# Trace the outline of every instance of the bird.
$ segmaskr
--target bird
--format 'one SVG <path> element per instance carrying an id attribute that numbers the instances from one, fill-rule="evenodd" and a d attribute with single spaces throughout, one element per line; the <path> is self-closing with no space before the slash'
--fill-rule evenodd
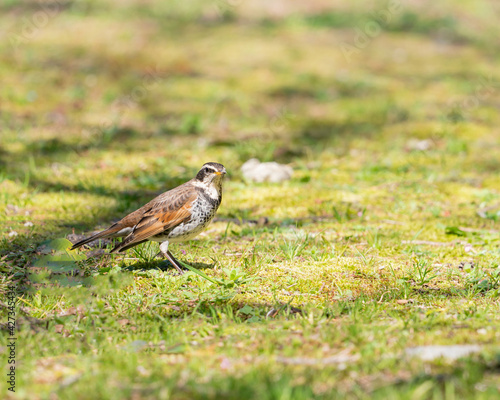
<path id="1" fill-rule="evenodd" d="M 123 237 L 125 238 L 113 248 L 109 253 L 122 252 L 148 240 L 160 243 L 160 252 L 182 275 L 183 271 L 169 249 L 169 244 L 192 239 L 200 233 L 209 225 L 222 201 L 222 184 L 226 169 L 222 164 L 215 162 L 206 162 L 193 179 L 156 197 L 140 208 L 126 216 L 106 229 L 76 243 L 69 250 L 76 249 L 97 239 Z"/>

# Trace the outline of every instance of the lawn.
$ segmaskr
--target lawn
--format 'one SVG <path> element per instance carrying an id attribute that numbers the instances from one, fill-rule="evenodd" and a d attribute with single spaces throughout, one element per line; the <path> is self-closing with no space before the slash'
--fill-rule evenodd
<path id="1" fill-rule="evenodd" d="M 4 364 L 0 397 L 23 399 L 442 399 L 495 399 L 500 391 L 500 82 L 499 5 L 493 0 L 352 1 L 134 0 L 55 0 L 51 1 L 7 0 L 0 5 L 0 211 L 0 350 Z M 220 161 L 227 169 L 222 203 L 215 221 L 196 240 L 171 245 L 172 254 L 195 269 L 180 276 L 157 257 L 158 244 L 146 243 L 123 254 L 106 254 L 113 242 L 69 252 L 70 241 L 106 227 L 162 192 L 190 180 L 206 161 Z M 245 180 L 239 167 L 251 157 L 292 166 L 293 178 L 281 183 L 256 183 Z M 10 367 L 15 367 L 15 394 L 8 390 Z"/>

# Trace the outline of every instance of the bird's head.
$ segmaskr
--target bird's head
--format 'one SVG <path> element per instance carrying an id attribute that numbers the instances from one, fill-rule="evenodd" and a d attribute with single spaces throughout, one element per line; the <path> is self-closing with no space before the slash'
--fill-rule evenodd
<path id="1" fill-rule="evenodd" d="M 203 166 L 197 174 L 195 179 L 207 185 L 210 185 L 214 183 L 219 186 L 225 174 L 227 173 L 226 170 L 222 164 L 214 162 L 207 162 Z"/>

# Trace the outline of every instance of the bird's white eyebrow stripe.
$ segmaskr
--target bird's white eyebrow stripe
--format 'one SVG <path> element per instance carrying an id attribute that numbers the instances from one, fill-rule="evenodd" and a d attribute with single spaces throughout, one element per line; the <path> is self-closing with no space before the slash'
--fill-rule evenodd
<path id="1" fill-rule="evenodd" d="M 210 165 L 205 165 L 205 168 L 209 168 L 212 169 L 212 170 L 217 172 L 217 170 L 214 166 Z"/>

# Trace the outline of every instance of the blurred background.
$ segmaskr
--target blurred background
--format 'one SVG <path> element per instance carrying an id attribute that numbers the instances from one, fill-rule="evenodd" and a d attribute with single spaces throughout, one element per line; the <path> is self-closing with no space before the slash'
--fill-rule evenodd
<path id="1" fill-rule="evenodd" d="M 10 222 L 15 225 L 16 207 L 39 203 L 32 211 L 40 219 L 53 220 L 49 213 L 59 208 L 57 219 L 89 228 L 95 217 L 108 218 L 102 207 L 116 207 L 111 213 L 114 217 L 158 192 L 190 178 L 204 162 L 214 160 L 227 165 L 234 189 L 231 200 L 221 212 L 230 218 L 254 215 L 291 216 L 320 215 L 325 212 L 324 202 L 384 196 L 384 183 L 403 184 L 401 215 L 412 211 L 405 202 L 404 185 L 419 185 L 419 192 L 428 192 L 439 215 L 441 210 L 435 184 L 462 184 L 466 187 L 498 188 L 498 178 L 489 173 L 498 171 L 498 107 L 500 103 L 498 2 L 493 0 L 469 1 L 304 1 L 218 0 L 201 1 L 81 0 L 27 1 L 3 0 L 1 8 L 0 171 L 3 177 L 4 206 L 11 205 Z M 277 189 L 266 198 L 257 190 L 245 191 L 239 166 L 252 157 L 291 165 L 296 170 L 288 193 Z M 414 206 L 426 211 L 425 199 L 419 198 Z M 43 194 L 65 192 L 65 200 Z"/>
<path id="2" fill-rule="evenodd" d="M 393 0 L 381 1 L 295 0 L 1 0 L 0 15 L 0 294 L 13 282 L 19 292 L 19 376 L 17 398 L 112 398 L 393 399 L 498 398 L 499 323 L 500 115 L 500 2 L 496 0 Z M 223 163 L 228 172 L 216 221 L 196 240 L 174 245 L 173 254 L 218 281 L 209 281 L 191 273 L 174 277 L 169 268 L 161 271 L 156 247 L 144 244 L 122 256 L 100 256 L 106 249 L 86 249 L 67 254 L 69 243 L 122 217 L 157 194 L 189 180 L 208 160 Z M 253 157 L 287 167 L 281 182 L 255 182 L 240 168 Z M 409 354 L 449 344 L 467 345 L 464 352 L 438 347 L 438 356 L 449 355 L 452 363 L 409 359 Z M 454 360 L 484 347 L 483 358 Z M 7 322 L 7 307 L 1 301 L 2 321 Z M 0 353 L 11 346 L 5 334 Z"/>

